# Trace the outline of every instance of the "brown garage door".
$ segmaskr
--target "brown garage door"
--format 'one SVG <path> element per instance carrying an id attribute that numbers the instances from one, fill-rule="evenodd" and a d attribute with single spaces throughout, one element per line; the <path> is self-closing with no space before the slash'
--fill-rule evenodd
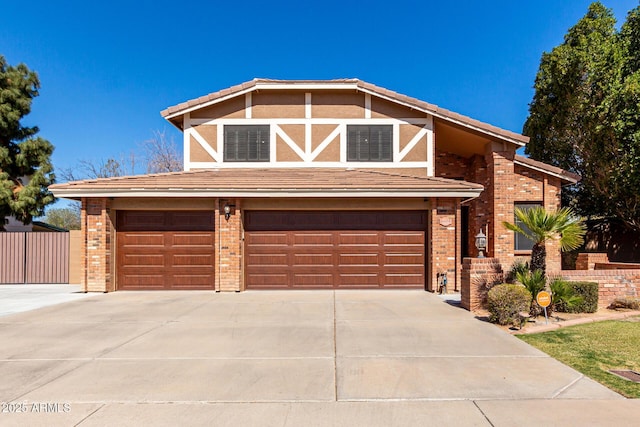
<path id="1" fill-rule="evenodd" d="M 345 288 L 425 288 L 425 245 L 426 213 L 417 211 L 397 212 L 297 212 L 272 211 L 250 211 L 245 213 L 245 277 L 247 289 L 282 289 L 295 288 L 302 289 Z"/>
<path id="2" fill-rule="evenodd" d="M 117 211 L 117 289 L 122 290 L 206 289 L 214 289 L 214 216 L 213 212 L 191 211 Z"/>

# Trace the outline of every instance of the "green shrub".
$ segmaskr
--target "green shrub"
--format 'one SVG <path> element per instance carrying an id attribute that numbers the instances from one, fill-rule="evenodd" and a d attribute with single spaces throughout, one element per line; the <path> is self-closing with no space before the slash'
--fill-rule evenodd
<path id="1" fill-rule="evenodd" d="M 568 282 L 576 295 L 582 297 L 582 302 L 577 304 L 572 307 L 562 303 L 556 304 L 555 309 L 560 312 L 575 313 L 593 313 L 597 311 L 598 307 L 598 297 L 599 285 L 595 282 Z"/>
<path id="2" fill-rule="evenodd" d="M 501 325 L 512 324 L 519 324 L 520 320 L 518 313 L 524 311 L 528 312 L 531 301 L 531 294 L 524 286 L 513 284 L 499 284 L 490 289 L 487 295 L 487 303 L 490 314 L 489 320 L 493 323 L 497 323 Z"/>
<path id="3" fill-rule="evenodd" d="M 626 297 L 622 298 L 617 298 L 607 307 L 610 309 L 621 309 L 640 310 L 640 299 L 631 297 Z"/>
<path id="4" fill-rule="evenodd" d="M 543 313 L 543 308 L 538 305 L 535 299 L 539 292 L 544 290 L 546 285 L 546 279 L 543 272 L 540 270 L 536 270 L 532 272 L 528 271 L 517 273 L 516 277 L 517 281 L 523 285 L 529 292 L 530 296 L 530 303 L 529 312 L 531 316 L 535 318 Z M 550 314 L 549 308 L 546 313 Z"/>
<path id="5" fill-rule="evenodd" d="M 506 273 L 505 280 L 506 283 L 513 283 L 516 281 L 518 274 L 525 274 L 530 271 L 529 264 L 525 259 L 521 258 L 517 258 L 513 263 L 509 271 Z"/>
<path id="6" fill-rule="evenodd" d="M 571 284 L 561 278 L 554 278 L 550 283 L 550 287 L 552 298 L 552 304 L 553 310 L 559 311 L 557 307 L 561 307 L 566 310 L 569 309 L 573 309 L 583 303 L 584 299 L 581 295 L 578 295 Z"/>

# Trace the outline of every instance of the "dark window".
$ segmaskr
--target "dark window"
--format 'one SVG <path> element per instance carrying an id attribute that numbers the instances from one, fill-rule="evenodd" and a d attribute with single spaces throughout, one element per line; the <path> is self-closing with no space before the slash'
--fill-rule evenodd
<path id="1" fill-rule="evenodd" d="M 391 125 L 349 125 L 347 128 L 347 161 L 363 161 L 386 162 L 392 161 L 392 145 L 393 133 Z"/>
<path id="2" fill-rule="evenodd" d="M 514 248 L 517 251 L 531 251 L 535 242 L 519 233 L 515 233 Z M 541 206 L 541 203 L 516 203 L 514 208 L 518 208 L 522 210 L 526 210 L 537 206 Z M 525 231 L 530 232 L 529 228 L 517 218 L 514 213 L 514 218 L 515 224 Z"/>
<path id="3" fill-rule="evenodd" d="M 270 130 L 268 125 L 226 125 L 224 128 L 224 162 L 268 162 L 270 150 Z"/>

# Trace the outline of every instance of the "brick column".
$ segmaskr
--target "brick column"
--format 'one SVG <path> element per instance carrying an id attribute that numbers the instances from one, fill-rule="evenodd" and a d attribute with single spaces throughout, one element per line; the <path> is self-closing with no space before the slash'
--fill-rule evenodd
<path id="1" fill-rule="evenodd" d="M 240 291 L 244 289 L 242 263 L 242 252 L 243 248 L 242 241 L 242 219 L 241 215 L 242 211 L 237 200 L 220 200 L 217 207 L 217 212 L 218 224 L 216 232 L 217 241 L 216 260 L 216 264 L 218 268 L 216 272 L 216 291 Z M 231 205 L 235 205 L 228 220 L 225 217 L 223 208 L 226 203 Z"/>
<path id="2" fill-rule="evenodd" d="M 457 238 L 459 238 L 459 232 L 457 228 L 459 214 L 459 204 L 457 199 L 450 199 L 440 198 L 438 199 L 432 199 L 431 218 L 429 230 L 430 246 L 430 251 L 429 258 L 431 267 L 427 289 L 430 291 L 437 291 L 437 274 L 446 272 L 448 281 L 447 286 L 448 291 L 454 290 L 456 287 L 457 268 L 456 257 L 459 245 Z"/>
<path id="3" fill-rule="evenodd" d="M 462 265 L 461 276 L 461 305 L 468 310 L 473 311 L 477 310 L 484 305 L 486 298 L 486 294 L 492 286 L 503 281 L 503 272 L 500 260 L 493 258 L 464 258 Z"/>
<path id="4" fill-rule="evenodd" d="M 83 198 L 81 214 L 83 240 L 82 238 L 81 284 L 85 292 L 109 292 L 114 290 L 114 282 L 112 277 L 111 246 L 111 235 L 113 227 L 109 212 L 109 201 L 105 198 Z"/>
<path id="5" fill-rule="evenodd" d="M 514 209 L 515 177 L 513 160 L 515 155 L 515 150 L 505 144 L 494 142 L 487 145 L 485 156 L 488 174 L 493 184 L 486 189 L 491 206 L 491 212 L 488 223 L 489 229 L 487 255 L 497 258 L 503 265 L 510 266 L 514 259 L 514 233 L 502 225 L 503 221 L 514 222 Z"/>

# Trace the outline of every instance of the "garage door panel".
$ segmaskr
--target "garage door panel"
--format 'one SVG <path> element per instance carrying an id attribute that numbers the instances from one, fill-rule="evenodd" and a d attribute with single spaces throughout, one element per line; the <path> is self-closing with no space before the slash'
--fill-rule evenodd
<path id="1" fill-rule="evenodd" d="M 149 267 L 153 268 L 162 267 L 165 265 L 165 259 L 164 255 L 160 254 L 125 254 L 122 258 L 122 262 L 119 263 L 120 268 L 142 268 Z"/>
<path id="2" fill-rule="evenodd" d="M 333 246 L 334 237 L 332 233 L 310 233 L 312 232 L 301 233 L 292 233 L 293 237 L 292 246 L 312 246 L 314 247 L 319 246 Z"/>
<path id="3" fill-rule="evenodd" d="M 258 212 L 245 212 L 245 279 L 247 288 L 298 288 L 302 289 L 321 288 L 374 288 L 389 287 L 424 288 L 426 212 Z"/>
<path id="4" fill-rule="evenodd" d="M 187 289 L 215 289 L 214 275 L 215 269 L 213 221 L 215 216 L 212 212 L 196 211 L 118 211 L 116 224 L 117 256 L 117 287 L 124 290 Z"/>
<path id="5" fill-rule="evenodd" d="M 246 263 L 247 267 L 254 267 L 261 268 L 261 266 L 268 267 L 274 267 L 278 266 L 283 267 L 289 267 L 288 254 L 275 254 L 270 252 L 270 253 L 263 254 L 257 253 L 247 254 L 247 258 Z"/>
<path id="6" fill-rule="evenodd" d="M 294 253 L 292 261 L 292 266 L 305 267 L 313 267 L 322 266 L 330 268 L 334 266 L 334 257 L 332 253 L 305 253 L 307 254 Z"/>
<path id="7" fill-rule="evenodd" d="M 375 247 L 379 246 L 379 233 L 366 233 L 362 232 L 358 233 L 346 233 L 342 232 L 338 234 L 338 244 L 341 246 L 371 246 Z"/>
<path id="8" fill-rule="evenodd" d="M 332 289 L 334 286 L 334 278 L 332 273 L 312 273 L 296 274 L 295 271 L 292 275 L 293 279 L 293 287 L 298 288 L 318 289 L 323 288 Z"/>

